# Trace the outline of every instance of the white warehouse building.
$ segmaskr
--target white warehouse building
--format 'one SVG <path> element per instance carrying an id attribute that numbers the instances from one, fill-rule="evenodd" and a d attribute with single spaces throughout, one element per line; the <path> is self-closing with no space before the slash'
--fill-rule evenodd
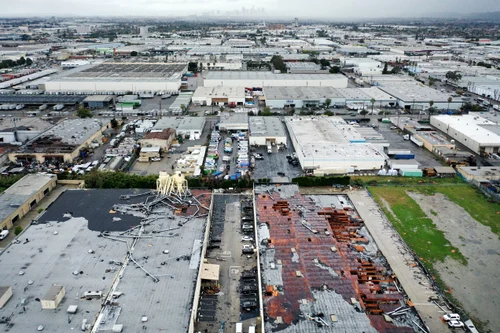
<path id="1" fill-rule="evenodd" d="M 208 105 L 227 105 L 233 103 L 236 105 L 244 105 L 245 99 L 245 91 L 244 87 L 198 87 L 194 93 L 192 97 L 192 104 L 198 104 L 203 106 Z"/>
<path id="2" fill-rule="evenodd" d="M 296 116 L 294 117 L 285 117 L 285 123 L 290 134 L 290 137 L 301 165 L 304 170 L 313 170 L 316 175 L 333 174 L 342 174 L 349 173 L 359 170 L 379 170 L 385 165 L 385 157 L 373 144 L 367 143 L 365 139 L 352 125 L 348 125 L 341 117 L 312 117 Z"/>
<path id="3" fill-rule="evenodd" d="M 255 87 L 276 86 L 297 86 L 320 87 L 346 88 L 348 84 L 348 78 L 340 74 L 277 74 L 270 72 L 237 71 L 239 72 L 209 72 L 204 80 L 204 87 L 211 87 L 223 86 L 228 87 Z"/>
<path id="4" fill-rule="evenodd" d="M 498 154 L 500 149 L 500 126 L 496 123 L 479 116 L 469 114 L 460 116 L 440 115 L 431 117 L 431 124 L 435 127 L 462 144 L 474 152 L 482 156 L 486 154 Z"/>
<path id="5" fill-rule="evenodd" d="M 287 137 L 282 121 L 277 117 L 249 117 L 249 141 L 250 145 L 260 146 L 264 146 L 269 142 L 277 144 L 282 144 L 287 145 Z"/>

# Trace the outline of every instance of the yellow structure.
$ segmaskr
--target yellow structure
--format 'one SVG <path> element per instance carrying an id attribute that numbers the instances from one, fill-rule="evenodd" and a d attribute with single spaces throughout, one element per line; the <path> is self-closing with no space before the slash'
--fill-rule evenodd
<path id="1" fill-rule="evenodd" d="M 173 194 L 183 196 L 188 194 L 188 183 L 184 176 L 181 172 L 177 172 L 173 175 L 169 175 L 168 173 L 163 171 L 159 173 L 159 177 L 157 181 L 157 190 L 159 194 L 166 195 L 171 195 Z"/>

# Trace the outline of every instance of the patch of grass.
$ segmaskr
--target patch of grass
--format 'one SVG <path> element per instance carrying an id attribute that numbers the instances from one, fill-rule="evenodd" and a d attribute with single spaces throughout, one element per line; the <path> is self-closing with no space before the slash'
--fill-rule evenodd
<path id="1" fill-rule="evenodd" d="M 431 209 L 430 212 L 433 216 L 437 216 L 439 214 L 437 212 Z"/>
<path id="2" fill-rule="evenodd" d="M 425 213 L 415 201 L 406 194 L 407 187 L 370 187 L 369 190 L 395 228 L 404 240 L 424 262 L 432 264 L 438 261 L 443 262 L 448 256 L 465 265 L 468 260 L 447 240 L 442 231 L 438 230 L 432 220 Z M 389 210 L 384 203 L 384 201 L 388 203 L 391 209 Z"/>
<path id="3" fill-rule="evenodd" d="M 429 195 L 435 195 L 436 193 L 440 193 L 446 196 L 451 201 L 463 208 L 470 216 L 480 223 L 491 228 L 492 232 L 500 237 L 500 203 L 489 202 L 486 196 L 481 191 L 470 185 L 464 184 L 451 187 L 444 186 L 414 187 L 410 190 Z"/>
<path id="4" fill-rule="evenodd" d="M 351 185 L 383 186 L 397 186 L 420 185 L 445 185 L 466 184 L 463 179 L 457 176 L 448 178 L 439 178 L 417 177 L 410 177 L 388 176 L 351 176 Z"/>

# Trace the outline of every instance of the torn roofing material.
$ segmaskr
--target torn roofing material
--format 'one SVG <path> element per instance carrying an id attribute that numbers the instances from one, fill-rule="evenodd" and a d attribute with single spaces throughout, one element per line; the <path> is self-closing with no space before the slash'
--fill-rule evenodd
<path id="1" fill-rule="evenodd" d="M 384 313 L 395 309 L 404 304 L 404 295 L 397 290 L 392 272 L 386 265 L 385 259 L 372 250 L 371 237 L 366 237 L 366 231 L 363 227 L 363 221 L 357 216 L 357 212 L 347 204 L 342 208 L 335 205 L 339 200 L 331 200 L 331 204 L 325 207 L 326 200 L 315 200 L 311 197 L 301 195 L 296 185 L 256 188 L 256 197 L 259 229 L 269 236 L 268 240 L 258 237 L 261 242 L 261 260 L 265 294 L 265 309 L 267 316 L 266 326 L 272 331 L 297 332 L 320 332 L 338 330 L 355 333 L 363 332 L 405 333 L 414 331 L 410 320 L 396 318 L 392 323 L 385 320 Z M 311 313 L 307 313 L 303 307 L 309 303 Z M 280 196 L 283 191 L 294 195 L 286 195 L 286 199 Z M 370 247 L 370 251 L 364 251 Z"/>

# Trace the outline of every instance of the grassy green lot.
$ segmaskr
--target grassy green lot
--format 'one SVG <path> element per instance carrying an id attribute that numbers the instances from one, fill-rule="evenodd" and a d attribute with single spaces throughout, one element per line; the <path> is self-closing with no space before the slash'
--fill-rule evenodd
<path id="1" fill-rule="evenodd" d="M 400 186 L 396 187 L 388 186 L 381 186 L 379 187 L 370 187 L 369 190 L 395 228 L 405 241 L 423 261 L 431 264 L 437 261 L 444 261 L 447 256 L 449 256 L 464 264 L 468 263 L 466 258 L 454 247 L 450 243 L 445 237 L 442 231 L 436 229 L 436 227 L 431 218 L 429 218 L 415 201 L 405 193 L 412 188 Z"/>

